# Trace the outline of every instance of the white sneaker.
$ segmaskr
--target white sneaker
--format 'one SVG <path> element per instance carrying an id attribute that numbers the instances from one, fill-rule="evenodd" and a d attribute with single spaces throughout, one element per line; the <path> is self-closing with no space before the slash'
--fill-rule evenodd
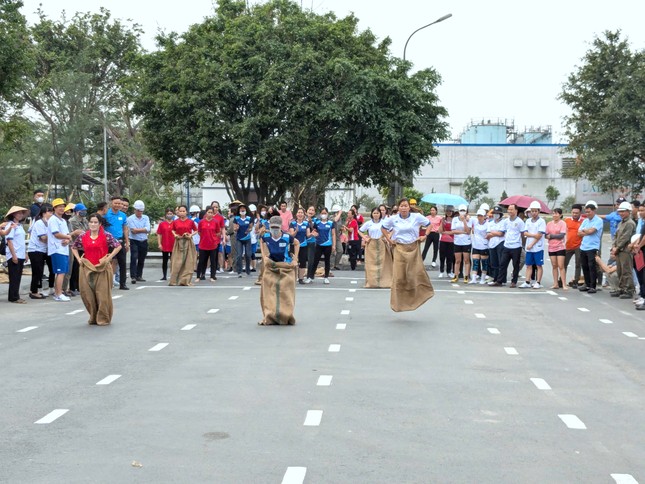
<path id="1" fill-rule="evenodd" d="M 543 287 L 540 283 L 536 281 L 532 286 L 533 289 L 539 289 Z"/>
<path id="2" fill-rule="evenodd" d="M 479 282 L 480 285 L 484 285 L 487 284 L 487 278 L 482 278 Z"/>
<path id="3" fill-rule="evenodd" d="M 442 278 L 446 277 L 446 274 L 443 272 L 441 272 L 438 277 L 438 278 Z"/>
<path id="4" fill-rule="evenodd" d="M 431 267 L 435 268 L 436 266 L 436 262 L 433 261 L 431 264 Z"/>
<path id="5" fill-rule="evenodd" d="M 452 279 L 453 277 L 454 279 L 454 273 L 452 272 L 451 271 L 448 275 L 448 277 Z"/>
<path id="6" fill-rule="evenodd" d="M 645 303 L 645 299 L 641 297 L 639 297 L 633 301 L 636 306 L 637 304 L 637 306 Z"/>
<path id="7" fill-rule="evenodd" d="M 475 284 L 477 283 L 477 279 L 476 276 L 472 276 L 470 280 L 466 283 L 469 284 Z"/>
<path id="8" fill-rule="evenodd" d="M 526 282 L 524 282 L 519 286 L 517 287 L 520 288 L 530 288 L 532 287 L 531 284 L 525 281 Z"/>
<path id="9" fill-rule="evenodd" d="M 67 296 L 63 294 L 62 294 L 58 296 L 54 295 L 53 300 L 59 302 L 68 302 L 72 300 Z"/>
<path id="10" fill-rule="evenodd" d="M 221 269 L 219 269 L 215 272 L 219 274 L 221 274 L 225 272 Z"/>
<path id="11" fill-rule="evenodd" d="M 303 281 L 304 284 L 309 284 L 313 282 L 311 278 L 306 277 Z"/>
<path id="12" fill-rule="evenodd" d="M 330 282 L 328 278 L 324 278 L 324 284 L 330 284 Z"/>

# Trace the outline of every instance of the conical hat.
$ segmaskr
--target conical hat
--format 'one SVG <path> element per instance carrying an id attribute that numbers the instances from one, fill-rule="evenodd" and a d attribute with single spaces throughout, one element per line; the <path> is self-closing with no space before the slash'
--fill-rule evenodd
<path id="1" fill-rule="evenodd" d="M 18 206 L 12 206 L 7 213 L 5 217 L 6 218 L 15 213 L 23 211 L 29 211 L 27 210 L 29 209 Z"/>

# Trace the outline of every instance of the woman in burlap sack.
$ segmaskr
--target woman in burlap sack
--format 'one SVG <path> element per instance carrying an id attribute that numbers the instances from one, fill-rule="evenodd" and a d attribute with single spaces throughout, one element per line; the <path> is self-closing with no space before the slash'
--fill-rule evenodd
<path id="1" fill-rule="evenodd" d="M 88 325 L 110 325 L 113 316 L 112 285 L 113 272 L 111 262 L 114 257 L 121 249 L 120 243 L 109 233 L 104 230 L 102 217 L 95 213 L 88 218 L 89 230 L 78 236 L 72 247 L 72 252 L 79 265 L 79 286 L 81 298 L 89 314 Z M 83 250 L 83 256 L 80 255 L 79 250 Z"/>
<path id="2" fill-rule="evenodd" d="M 419 236 L 419 231 L 421 227 L 427 228 L 430 223 L 428 219 L 421 214 L 411 212 L 408 198 L 402 198 L 398 205 L 398 213 L 382 222 L 382 233 L 393 248 L 393 270 L 390 305 L 393 311 L 413 311 L 435 295 L 433 288 L 424 266 L 420 250 L 420 242 L 424 240 L 425 236 Z"/>
<path id="3" fill-rule="evenodd" d="M 188 218 L 188 209 L 184 204 L 178 208 L 177 214 L 179 218 L 174 220 L 171 225 L 171 231 L 175 239 L 172 253 L 171 264 L 171 275 L 169 279 L 169 286 L 193 286 L 191 282 L 195 267 L 197 255 L 196 248 L 193 240 L 193 236 L 197 231 L 197 227 L 194 221 Z"/>
<path id="4" fill-rule="evenodd" d="M 382 222 L 381 217 L 382 213 L 378 207 L 372 209 L 371 214 L 371 219 L 363 224 L 359 230 L 365 242 L 365 288 L 390 288 L 392 281 L 393 257 L 390 245 L 384 237 L 382 231 Z"/>
<path id="5" fill-rule="evenodd" d="M 298 263 L 299 241 L 292 236 L 281 231 L 282 219 L 278 216 L 273 216 L 269 222 L 269 232 L 262 236 L 260 245 L 263 264 L 263 274 L 261 288 L 261 305 L 263 313 L 263 318 L 258 325 L 294 325 L 296 321 L 294 316 L 296 279 Z"/>

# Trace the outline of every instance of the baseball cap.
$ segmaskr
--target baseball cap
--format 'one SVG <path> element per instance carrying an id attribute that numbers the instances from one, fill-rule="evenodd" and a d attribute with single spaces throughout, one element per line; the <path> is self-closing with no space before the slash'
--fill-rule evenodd
<path id="1" fill-rule="evenodd" d="M 498 213 L 502 214 L 503 212 L 503 208 L 501 206 L 497 205 L 493 207 L 493 213 Z"/>
<path id="2" fill-rule="evenodd" d="M 272 228 L 281 228 L 282 224 L 282 220 L 280 216 L 274 216 L 270 218 L 269 223 L 269 227 Z"/>
<path id="3" fill-rule="evenodd" d="M 627 201 L 626 198 L 622 197 L 618 197 L 615 202 L 616 204 L 620 204 Z"/>
<path id="4" fill-rule="evenodd" d="M 485 203 L 483 203 L 480 205 L 480 209 L 482 209 L 486 211 L 488 211 L 490 208 L 489 204 Z"/>
<path id="5" fill-rule="evenodd" d="M 464 204 L 462 204 L 458 206 L 458 211 L 467 211 L 467 206 Z"/>
<path id="6" fill-rule="evenodd" d="M 333 212 L 337 212 L 341 211 L 341 209 L 340 205 L 336 204 L 334 204 L 333 206 L 332 204 L 331 211 Z"/>
<path id="7" fill-rule="evenodd" d="M 78 203 L 77 205 L 76 203 L 74 210 L 78 212 L 81 211 L 87 211 L 87 207 L 82 203 Z"/>
<path id="8" fill-rule="evenodd" d="M 476 212 L 477 216 L 485 216 L 487 212 L 485 209 L 481 208 Z"/>
<path id="9" fill-rule="evenodd" d="M 144 211 L 145 209 L 145 205 L 143 201 L 142 200 L 138 200 L 134 202 L 134 206 L 133 204 L 135 210 Z"/>
<path id="10" fill-rule="evenodd" d="M 252 211 L 257 211 L 257 208 L 255 204 L 250 204 L 248 207 L 249 210 Z"/>

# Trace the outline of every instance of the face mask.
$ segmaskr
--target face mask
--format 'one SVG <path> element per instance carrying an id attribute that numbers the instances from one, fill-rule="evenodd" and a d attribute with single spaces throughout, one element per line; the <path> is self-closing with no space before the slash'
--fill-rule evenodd
<path id="1" fill-rule="evenodd" d="M 326 220 L 328 217 L 328 215 L 326 214 L 321 214 L 320 216 L 321 220 Z"/>
<path id="2" fill-rule="evenodd" d="M 280 237 L 282 232 L 281 231 L 280 229 L 276 229 L 272 228 L 273 229 L 270 229 L 271 236 L 276 239 Z"/>
<path id="3" fill-rule="evenodd" d="M 37 203 L 43 203 L 44 201 L 44 197 L 37 197 L 36 200 Z"/>
<path id="4" fill-rule="evenodd" d="M 174 215 L 172 214 L 167 214 L 166 217 L 166 219 L 171 220 L 172 220 Z"/>
<path id="5" fill-rule="evenodd" d="M 497 220 L 501 219 L 502 214 L 496 213 L 494 215 L 494 219 Z"/>
<path id="6" fill-rule="evenodd" d="M 240 217 L 245 217 L 246 215 L 246 211 L 240 211 L 239 213 Z"/>
<path id="7" fill-rule="evenodd" d="M 267 213 L 266 211 L 261 211 L 261 217 L 266 217 Z"/>
<path id="8" fill-rule="evenodd" d="M 69 220 L 71 217 L 72 216 L 68 214 L 64 214 L 63 217 L 65 220 Z"/>
<path id="9" fill-rule="evenodd" d="M 87 213 L 87 211 L 79 211 L 78 214 L 81 217 L 86 217 Z"/>

